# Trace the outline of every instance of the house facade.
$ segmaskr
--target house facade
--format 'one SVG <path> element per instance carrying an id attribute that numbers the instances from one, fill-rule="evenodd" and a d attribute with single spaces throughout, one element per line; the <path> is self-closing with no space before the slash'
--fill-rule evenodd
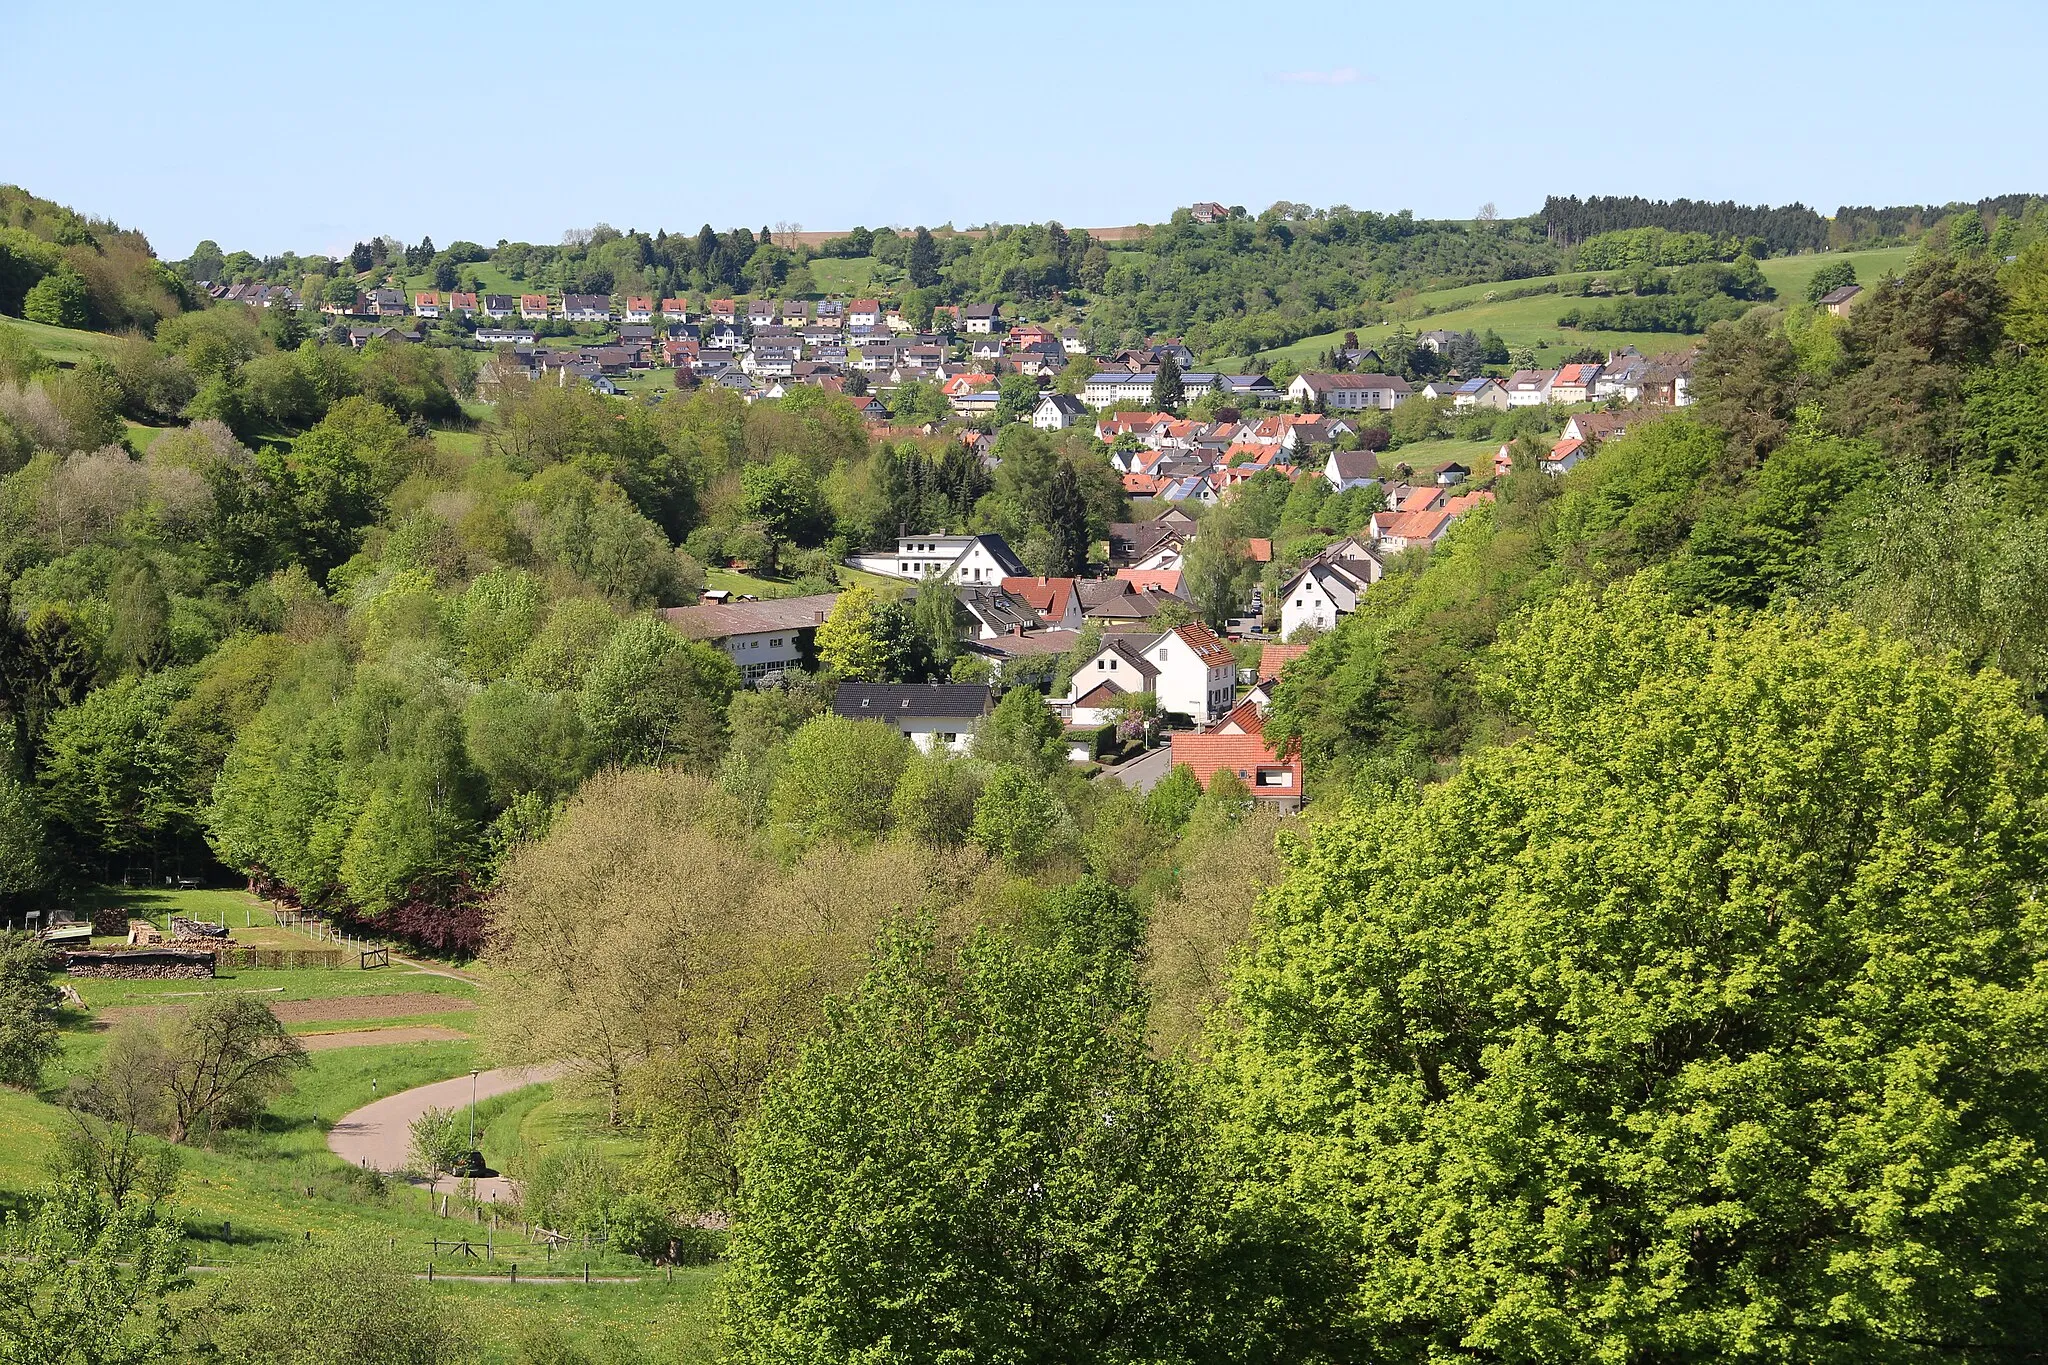
<path id="1" fill-rule="evenodd" d="M 841 718 L 881 722 L 900 732 L 922 752 L 965 753 L 971 747 L 977 726 L 992 708 L 990 688 L 980 684 L 883 684 L 840 682 L 834 694 L 833 714 Z"/>
<path id="2" fill-rule="evenodd" d="M 1410 395 L 1412 387 L 1401 377 L 1378 374 L 1321 374 L 1305 373 L 1299 375 L 1289 384 L 1287 392 L 1291 400 L 1306 407 L 1320 405 L 1330 411 L 1390 410 Z"/>
<path id="3" fill-rule="evenodd" d="M 958 586 L 999 585 L 1005 577 L 1024 577 L 1026 570 L 1001 535 L 932 535 L 899 537 L 894 553 L 853 555 L 846 561 L 850 566 L 867 572 L 913 581 L 939 577 Z"/>
<path id="4" fill-rule="evenodd" d="M 839 594 L 819 594 L 791 598 L 670 608 L 662 612 L 663 617 L 686 637 L 708 643 L 724 651 L 738 668 L 744 681 L 757 685 L 776 681 L 788 670 L 815 666 L 815 630 L 829 617 Z"/>

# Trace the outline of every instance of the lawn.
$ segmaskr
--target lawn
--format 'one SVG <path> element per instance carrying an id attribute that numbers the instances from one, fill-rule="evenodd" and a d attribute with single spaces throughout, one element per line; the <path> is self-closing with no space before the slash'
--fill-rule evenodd
<path id="1" fill-rule="evenodd" d="M 150 426 L 128 419 L 123 419 L 127 432 L 127 440 L 132 449 L 139 454 L 146 452 L 156 439 L 172 428 Z"/>
<path id="2" fill-rule="evenodd" d="M 78 364 L 96 355 L 108 355 L 118 346 L 120 339 L 109 334 L 51 326 L 0 314 L 0 327 L 23 335 L 45 356 L 61 364 Z"/>
<path id="3" fill-rule="evenodd" d="M 1444 465 L 1454 461 L 1463 464 L 1482 479 L 1492 473 L 1492 459 L 1500 443 L 1492 440 L 1472 441 L 1446 439 L 1413 443 L 1396 450 L 1381 451 L 1379 455 L 1381 468 L 1390 473 L 1400 464 L 1407 464 L 1416 476 L 1432 476 Z"/>
<path id="4" fill-rule="evenodd" d="M 1540 367 L 1562 363 L 1562 357 L 1585 347 L 1612 350 L 1631 345 L 1649 355 L 1687 350 L 1699 343 L 1698 335 L 1593 331 L 1559 328 L 1556 319 L 1573 304 L 1571 292 L 1586 275 L 1574 274 L 1499 283 L 1480 284 L 1416 294 L 1389 305 L 1395 322 L 1353 329 L 1367 346 L 1385 337 L 1397 326 L 1418 330 L 1496 331 L 1511 348 L 1532 347 Z M 1811 254 L 1762 261 L 1762 271 L 1784 301 L 1803 300 L 1806 283 L 1826 263 L 1847 260 L 1856 266 L 1860 280 L 1867 284 L 1904 268 L 1916 248 L 1900 247 L 1848 253 Z M 1298 366 L 1312 365 L 1319 353 L 1342 343 L 1344 330 L 1306 338 L 1263 355 L 1282 357 Z M 1510 298 L 1497 297 L 1547 284 L 1559 285 L 1561 291 Z M 1226 357 L 1213 362 L 1228 369 L 1244 357 Z"/>
<path id="5" fill-rule="evenodd" d="M 506 1287 L 469 1283 L 438 1282 L 432 1292 L 456 1311 L 488 1362 L 522 1362 L 580 1358 L 707 1362 L 720 1358 L 720 1334 L 713 1291 L 720 1272 L 715 1268 L 678 1269 L 672 1285 L 661 1282 L 621 1285 Z"/>
<path id="6" fill-rule="evenodd" d="M 878 263 L 873 256 L 853 258 L 818 258 L 808 263 L 814 281 L 819 292 L 826 294 L 853 294 L 868 289 L 876 280 Z"/>

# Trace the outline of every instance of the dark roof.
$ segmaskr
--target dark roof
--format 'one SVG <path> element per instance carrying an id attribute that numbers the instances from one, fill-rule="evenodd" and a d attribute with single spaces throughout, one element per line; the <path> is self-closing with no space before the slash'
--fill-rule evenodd
<path id="1" fill-rule="evenodd" d="M 1838 287 L 1824 294 L 1818 301 L 1819 305 L 1828 306 L 1842 303 L 1862 292 L 1862 286 L 1853 283 Z"/>
<path id="2" fill-rule="evenodd" d="M 843 682 L 836 689 L 833 707 L 835 715 L 855 719 L 877 719 L 894 723 L 906 718 L 978 718 L 990 710 L 990 690 L 984 685 L 962 684 L 882 684 Z"/>
<path id="3" fill-rule="evenodd" d="M 711 605 L 668 608 L 661 615 L 689 638 L 707 640 L 776 630 L 797 630 L 814 628 L 828 616 L 838 600 L 836 593 Z"/>

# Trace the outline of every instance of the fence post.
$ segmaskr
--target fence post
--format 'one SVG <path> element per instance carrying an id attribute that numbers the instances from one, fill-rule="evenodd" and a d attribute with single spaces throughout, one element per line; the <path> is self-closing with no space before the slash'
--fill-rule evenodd
<path id="1" fill-rule="evenodd" d="M 433 1261 L 431 1259 L 427 1271 L 427 1279 L 429 1283 L 433 1283 L 435 1269 Z"/>
<path id="2" fill-rule="evenodd" d="M 583 1283 L 587 1285 L 590 1281 L 589 1261 L 586 1259 L 583 1265 Z"/>
<path id="3" fill-rule="evenodd" d="M 509 1284 L 517 1285 L 517 1271 L 518 1267 L 516 1262 L 512 1262 L 510 1268 Z"/>

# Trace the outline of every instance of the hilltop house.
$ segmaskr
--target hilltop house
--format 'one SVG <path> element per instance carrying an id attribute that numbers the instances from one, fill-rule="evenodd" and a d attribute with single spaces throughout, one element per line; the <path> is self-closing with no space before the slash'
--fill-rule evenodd
<path id="1" fill-rule="evenodd" d="M 437 291 L 424 291 L 415 293 L 413 308 L 416 315 L 423 318 L 439 318 L 441 314 L 440 298 Z"/>
<path id="2" fill-rule="evenodd" d="M 1817 302 L 1818 306 L 1831 315 L 1839 317 L 1848 314 L 1861 299 L 1863 287 L 1854 283 L 1841 286 L 1826 293 Z"/>
<path id="3" fill-rule="evenodd" d="M 499 294 L 484 294 L 481 300 L 481 311 L 484 316 L 493 320 L 508 320 L 517 314 L 517 302 L 512 296 Z"/>
<path id="4" fill-rule="evenodd" d="M 519 302 L 519 314 L 523 321 L 545 321 L 550 315 L 550 306 L 547 294 L 521 294 Z"/>
<path id="5" fill-rule="evenodd" d="M 987 334 L 1001 330 L 1001 319 L 1000 304 L 969 303 L 961 306 L 960 314 L 963 331 L 972 334 Z"/>

